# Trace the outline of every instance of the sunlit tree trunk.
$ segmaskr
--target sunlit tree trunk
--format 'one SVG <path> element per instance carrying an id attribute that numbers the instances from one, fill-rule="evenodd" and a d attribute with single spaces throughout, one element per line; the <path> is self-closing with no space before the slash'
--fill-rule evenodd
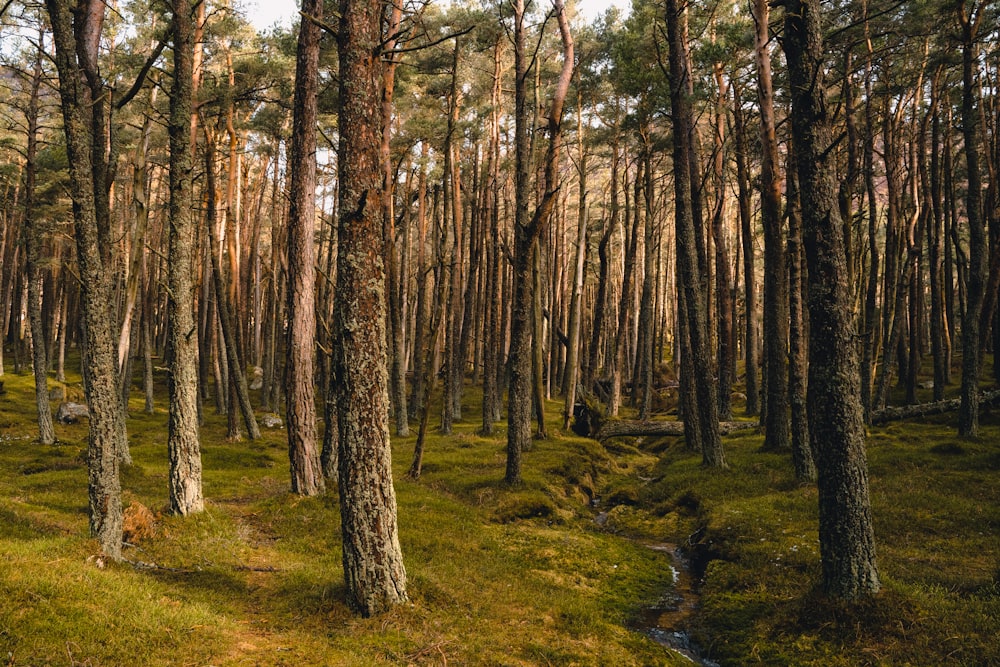
<path id="1" fill-rule="evenodd" d="M 107 139 L 109 106 L 106 89 L 99 75 L 97 62 L 105 10 L 102 0 L 84 0 L 74 8 L 64 0 L 47 0 L 46 4 L 52 25 L 70 176 L 70 185 L 74 206 L 74 227 L 81 284 L 84 358 L 84 388 L 90 411 L 88 451 L 90 528 L 106 555 L 117 561 L 121 556 L 122 515 L 119 461 L 127 456 L 126 428 L 120 400 L 115 340 L 116 318 L 113 312 L 113 276 L 108 208 Z"/>
<path id="2" fill-rule="evenodd" d="M 336 302 L 334 319 L 335 353 L 333 366 L 339 390 L 337 397 L 339 437 L 338 469 L 344 572 L 349 604 L 365 617 L 381 613 L 407 600 L 406 577 L 398 536 L 396 503 L 392 477 L 389 426 L 385 328 L 386 311 L 381 208 L 383 179 L 380 167 L 381 119 L 381 90 L 384 83 L 380 48 L 383 3 L 378 0 L 341 0 L 338 38 L 340 95 L 338 122 L 340 133 L 338 153 L 339 192 Z"/>
<path id="3" fill-rule="evenodd" d="M 325 483 L 320 467 L 317 439 L 315 401 L 315 348 L 316 324 L 315 301 L 316 151 L 320 42 L 321 31 L 317 21 L 322 21 L 323 0 L 303 0 L 297 47 L 292 133 L 289 159 L 290 175 L 290 203 L 287 227 L 287 249 L 288 271 L 285 386 L 286 390 L 286 422 L 292 493 L 308 496 L 324 491 Z"/>
<path id="4" fill-rule="evenodd" d="M 192 105 L 192 76 L 193 44 L 192 9 L 191 0 L 174 0 L 172 23 L 174 72 L 170 100 L 169 134 L 170 146 L 169 260 L 168 265 L 169 311 L 169 390 L 170 396 L 168 429 L 169 493 L 171 512 L 183 515 L 200 512 L 204 509 L 197 403 L 198 383 L 196 326 L 193 313 L 192 254 L 194 231 L 191 208 L 192 200 L 190 125 Z"/>

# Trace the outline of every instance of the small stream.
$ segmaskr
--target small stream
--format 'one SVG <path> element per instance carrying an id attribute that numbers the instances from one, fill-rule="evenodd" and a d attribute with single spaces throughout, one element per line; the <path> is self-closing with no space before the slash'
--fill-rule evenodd
<path id="1" fill-rule="evenodd" d="M 719 667 L 718 663 L 702 656 L 700 647 L 693 642 L 687 631 L 692 617 L 698 608 L 700 598 L 698 590 L 699 581 L 690 560 L 678 545 L 670 543 L 660 543 L 652 544 L 636 541 L 636 543 L 657 552 L 670 555 L 673 585 L 654 605 L 641 609 L 630 624 L 630 629 L 641 633 L 673 652 L 702 667 Z M 608 512 L 599 512 L 595 517 L 595 522 L 602 527 L 607 523 Z"/>
<path id="2" fill-rule="evenodd" d="M 719 667 L 718 664 L 702 656 L 700 647 L 692 641 L 686 629 L 699 604 L 698 581 L 692 571 L 691 563 L 679 546 L 669 543 L 645 544 L 647 548 L 669 555 L 672 561 L 671 568 L 674 587 L 665 593 L 655 605 L 642 609 L 632 623 L 632 629 L 644 634 L 657 643 L 699 665 L 706 667 Z"/>

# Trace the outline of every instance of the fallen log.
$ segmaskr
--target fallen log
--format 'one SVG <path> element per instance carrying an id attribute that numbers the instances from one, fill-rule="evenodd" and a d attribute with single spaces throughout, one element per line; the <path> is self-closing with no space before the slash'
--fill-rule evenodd
<path id="1" fill-rule="evenodd" d="M 889 422 L 934 415 L 959 410 L 961 403 L 961 398 L 955 398 L 929 403 L 895 407 L 887 407 L 872 414 L 871 425 L 881 425 Z M 1000 390 L 992 390 L 980 393 L 980 406 L 994 406 L 1000 403 Z"/>
<path id="2" fill-rule="evenodd" d="M 655 421 L 644 421 L 612 420 L 604 423 L 593 437 L 599 441 L 604 441 L 616 437 L 672 436 L 680 436 L 684 434 L 684 422 L 663 420 Z M 735 431 L 746 430 L 758 427 L 758 422 L 740 422 L 728 421 L 719 423 L 720 434 L 725 435 Z"/>

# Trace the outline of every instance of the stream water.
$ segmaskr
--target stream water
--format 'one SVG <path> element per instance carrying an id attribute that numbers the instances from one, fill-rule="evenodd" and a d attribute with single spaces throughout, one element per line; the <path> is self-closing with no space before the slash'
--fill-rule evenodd
<path id="1" fill-rule="evenodd" d="M 702 667 L 719 667 L 718 663 L 702 656 L 700 647 L 693 642 L 686 629 L 699 605 L 698 578 L 689 559 L 678 545 L 670 543 L 652 543 L 636 542 L 652 550 L 666 554 L 670 557 L 673 585 L 654 605 L 642 608 L 630 625 L 631 629 L 641 633 L 673 652 Z M 595 516 L 595 522 L 603 528 L 607 522 L 609 513 L 602 511 Z"/>
<path id="2" fill-rule="evenodd" d="M 719 667 L 718 664 L 702 656 L 700 648 L 691 639 L 686 629 L 699 604 L 698 581 L 692 570 L 692 565 L 679 546 L 669 543 L 643 545 L 652 550 L 670 555 L 673 586 L 655 605 L 642 609 L 632 624 L 633 629 L 642 633 L 666 648 L 686 658 L 695 664 L 707 667 Z"/>

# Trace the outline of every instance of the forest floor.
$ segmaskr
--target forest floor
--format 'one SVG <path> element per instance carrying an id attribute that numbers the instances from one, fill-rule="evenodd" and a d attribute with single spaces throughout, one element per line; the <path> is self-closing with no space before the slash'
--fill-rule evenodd
<path id="1" fill-rule="evenodd" d="M 672 596 L 672 555 L 648 545 L 680 544 L 700 578 L 700 607 L 683 621 L 705 656 L 722 665 L 1000 665 L 1000 413 L 985 413 L 979 441 L 958 440 L 947 415 L 873 429 L 869 441 L 872 497 L 883 591 L 874 601 L 854 608 L 830 604 L 815 592 L 819 571 L 815 488 L 795 483 L 788 455 L 761 453 L 761 436 L 749 431 L 725 437 L 729 471 L 707 471 L 678 438 L 601 444 L 559 430 L 558 405 L 550 403 L 549 439 L 537 442 L 524 458 L 525 483 L 517 488 L 504 487 L 505 428 L 499 423 L 495 437 L 478 436 L 478 396 L 470 389 L 454 436 L 429 436 L 420 481 L 406 478 L 415 437 L 392 439 L 400 531 L 411 602 L 373 620 L 356 617 L 344 603 L 337 494 L 305 499 L 290 495 L 285 432 L 269 429 L 258 442 L 226 442 L 225 418 L 208 411 L 202 433 L 206 512 L 186 519 L 167 515 L 166 397 L 159 395 L 155 414 L 146 416 L 135 393 L 128 427 L 134 464 L 122 472 L 126 504 L 143 505 L 155 514 L 152 531 L 123 552 L 130 563 L 99 564 L 96 543 L 87 538 L 86 424 L 57 425 L 57 445 L 36 444 L 32 377 L 7 373 L 0 415 L 0 663 L 12 665 L 676 665 L 691 663 L 632 628 Z"/>

